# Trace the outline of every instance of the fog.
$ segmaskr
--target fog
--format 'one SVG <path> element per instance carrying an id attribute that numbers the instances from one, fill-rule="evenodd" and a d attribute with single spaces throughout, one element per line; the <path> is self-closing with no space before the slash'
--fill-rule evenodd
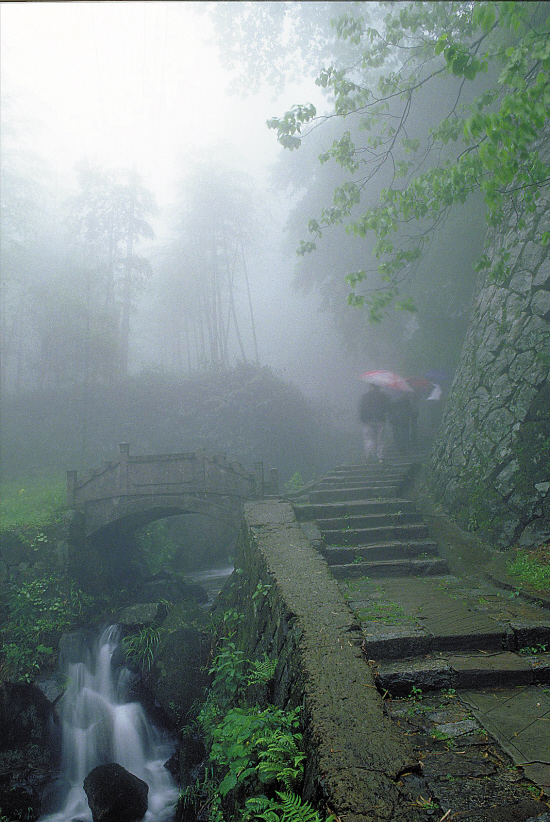
<path id="1" fill-rule="evenodd" d="M 339 181 L 333 166 L 320 168 L 316 157 L 333 142 L 330 127 L 315 135 L 299 152 L 284 152 L 265 122 L 299 102 L 313 102 L 321 113 L 331 104 L 312 79 L 323 64 L 320 53 L 294 71 L 281 69 L 276 83 L 269 68 L 249 75 L 248 93 L 234 91 L 236 80 L 246 75 L 246 53 L 240 61 L 219 35 L 234 3 L 151 2 L 1 3 L 1 76 L 4 166 L 3 233 L 9 240 L 3 253 L 2 321 L 4 338 L 2 388 L 11 397 L 37 390 L 67 390 L 82 384 L 87 418 L 94 386 L 109 384 L 110 379 L 150 373 L 180 379 L 196 372 L 233 369 L 238 362 L 270 367 L 282 380 L 293 384 L 344 429 L 357 433 L 356 405 L 362 387 L 357 375 L 370 368 L 406 369 L 408 375 L 456 363 L 469 302 L 469 285 L 456 294 L 450 280 L 438 290 L 438 300 L 456 302 L 457 330 L 443 353 L 434 323 L 439 303 L 413 317 L 393 314 L 383 326 L 370 326 L 363 311 L 346 306 L 345 274 L 372 261 L 371 246 L 338 228 L 307 258 L 296 258 L 295 247 L 307 234 L 307 222 Z M 107 197 L 113 210 L 116 190 L 120 209 L 129 208 L 142 227 L 130 241 L 105 221 Z M 453 230 L 461 268 L 467 269 L 481 238 L 465 248 L 459 220 Z M 329 29 L 329 3 L 305 4 L 312 21 Z M 438 248 L 425 263 L 428 268 L 438 266 Z"/>

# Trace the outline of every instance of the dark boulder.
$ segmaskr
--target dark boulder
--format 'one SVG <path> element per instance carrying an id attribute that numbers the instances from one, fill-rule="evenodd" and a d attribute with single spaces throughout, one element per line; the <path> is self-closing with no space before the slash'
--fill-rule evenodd
<path id="1" fill-rule="evenodd" d="M 108 763 L 97 766 L 86 777 L 84 781 L 84 790 L 86 794 L 94 822 L 138 822 L 145 816 L 148 806 L 148 784 L 116 763 Z"/>

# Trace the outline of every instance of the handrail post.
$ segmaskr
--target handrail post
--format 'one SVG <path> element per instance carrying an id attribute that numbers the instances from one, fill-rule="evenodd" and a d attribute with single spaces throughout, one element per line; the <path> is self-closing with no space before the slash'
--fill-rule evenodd
<path id="1" fill-rule="evenodd" d="M 130 443 L 120 443 L 119 447 L 120 451 L 119 491 L 120 496 L 128 493 L 128 467 L 130 448 Z"/>

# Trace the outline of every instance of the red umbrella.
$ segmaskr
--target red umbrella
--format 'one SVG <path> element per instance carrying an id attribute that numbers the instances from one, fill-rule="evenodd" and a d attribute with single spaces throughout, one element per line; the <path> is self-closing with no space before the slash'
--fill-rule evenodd
<path id="1" fill-rule="evenodd" d="M 363 373 L 359 378 L 363 381 L 383 387 L 390 388 L 406 392 L 412 392 L 413 388 L 409 385 L 407 381 L 398 375 L 392 372 L 383 370 L 375 370 Z"/>

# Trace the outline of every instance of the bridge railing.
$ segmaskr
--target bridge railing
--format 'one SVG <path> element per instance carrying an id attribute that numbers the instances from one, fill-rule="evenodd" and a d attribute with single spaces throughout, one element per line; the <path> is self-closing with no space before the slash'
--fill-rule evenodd
<path id="1" fill-rule="evenodd" d="M 238 463 L 229 462 L 224 454 L 211 455 L 204 451 L 189 453 L 143 456 L 131 456 L 129 443 L 121 443 L 119 459 L 107 463 L 79 479 L 76 471 L 67 471 L 67 498 L 69 508 L 82 508 L 87 501 L 134 495 L 159 495 L 185 491 L 225 494 L 245 498 L 261 497 L 278 493 L 278 473 L 276 469 L 271 470 L 266 481 L 262 463 L 255 463 L 251 472 Z"/>

